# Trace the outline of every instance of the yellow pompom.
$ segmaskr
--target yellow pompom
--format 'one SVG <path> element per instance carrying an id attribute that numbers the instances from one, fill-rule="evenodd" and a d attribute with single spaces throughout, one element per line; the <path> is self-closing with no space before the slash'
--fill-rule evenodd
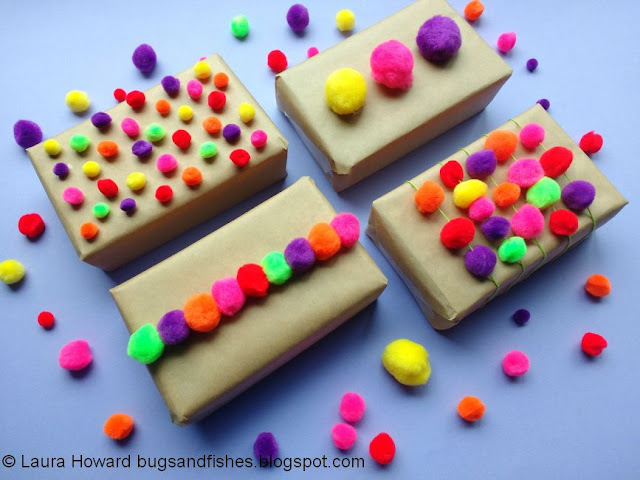
<path id="1" fill-rule="evenodd" d="M 82 169 L 83 173 L 89 178 L 93 178 L 97 177 L 100 173 L 101 169 L 100 164 L 95 161 L 88 161 L 83 164 Z"/>
<path id="2" fill-rule="evenodd" d="M 73 90 L 66 93 L 65 101 L 68 107 L 74 112 L 78 113 L 86 111 L 90 105 L 90 100 L 88 95 L 85 91 Z"/>
<path id="3" fill-rule="evenodd" d="M 4 283 L 8 285 L 14 284 L 22 280 L 25 274 L 25 269 L 23 265 L 16 260 L 10 259 L 4 261 L 0 263 L 0 280 Z"/>
<path id="4" fill-rule="evenodd" d="M 129 174 L 126 180 L 126 184 L 131 190 L 136 191 L 141 190 L 146 184 L 146 178 L 144 174 L 140 172 L 134 172 Z"/>
<path id="5" fill-rule="evenodd" d="M 211 75 L 211 67 L 207 62 L 203 61 L 198 61 L 193 68 L 194 75 L 200 80 L 204 80 L 208 79 Z"/>
<path id="6" fill-rule="evenodd" d="M 464 181 L 455 186 L 453 196 L 454 203 L 457 207 L 465 209 L 469 207 L 475 200 L 483 196 L 487 193 L 488 187 L 486 183 L 477 179 L 473 179 Z"/>
<path id="7" fill-rule="evenodd" d="M 337 28 L 342 32 L 354 30 L 353 29 L 355 26 L 355 16 L 354 12 L 348 9 L 343 9 L 338 12 L 335 19 Z"/>
<path id="8" fill-rule="evenodd" d="M 57 140 L 53 139 L 48 139 L 43 143 L 43 147 L 45 151 L 48 155 L 53 157 L 58 155 L 61 151 L 62 149 L 61 145 Z"/>
<path id="9" fill-rule="evenodd" d="M 400 383 L 404 385 L 411 386 L 423 385 L 427 382 L 431 374 L 431 368 L 427 350 L 421 345 L 406 339 L 397 339 L 386 346 L 382 356 L 382 362 L 386 370 Z"/>
<path id="10" fill-rule="evenodd" d="M 252 121 L 255 115 L 255 108 L 250 103 L 244 102 L 238 106 L 238 111 L 240 118 L 244 123 L 248 123 Z"/>
<path id="11" fill-rule="evenodd" d="M 356 70 L 351 68 L 342 68 L 333 72 L 327 79 L 325 85 L 325 94 L 327 103 L 334 112 L 340 115 L 351 114 L 363 107 L 365 102 L 367 89 L 366 82 L 362 74 Z"/>
<path id="12" fill-rule="evenodd" d="M 186 105 L 183 105 L 179 107 L 178 111 L 178 115 L 181 120 L 185 122 L 186 122 L 190 121 L 193 117 L 193 110 L 190 106 Z"/>

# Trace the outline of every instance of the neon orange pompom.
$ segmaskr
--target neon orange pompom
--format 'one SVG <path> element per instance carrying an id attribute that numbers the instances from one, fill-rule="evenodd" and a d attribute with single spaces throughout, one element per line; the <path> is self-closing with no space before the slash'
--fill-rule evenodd
<path id="1" fill-rule="evenodd" d="M 220 320 L 220 313 L 217 305 L 211 294 L 207 293 L 200 293 L 190 297 L 184 305 L 183 310 L 186 322 L 190 329 L 200 332 L 208 332 L 216 328 Z"/>
<path id="2" fill-rule="evenodd" d="M 110 416 L 105 423 L 103 428 L 104 434 L 115 440 L 123 440 L 129 436 L 133 430 L 134 426 L 134 421 L 132 417 L 126 414 L 121 413 L 117 413 Z"/>
<path id="3" fill-rule="evenodd" d="M 80 232 L 81 236 L 87 240 L 91 240 L 97 235 L 99 231 L 99 227 L 95 223 L 91 222 L 84 222 L 80 228 Z"/>
<path id="4" fill-rule="evenodd" d="M 227 74 L 223 72 L 219 72 L 214 75 L 214 76 L 213 80 L 214 84 L 217 88 L 224 89 L 228 85 L 229 79 Z"/>
<path id="5" fill-rule="evenodd" d="M 472 22 L 478 19 L 482 14 L 484 10 L 484 5 L 478 0 L 472 0 L 465 6 L 464 13 L 465 17 L 468 21 Z"/>
<path id="6" fill-rule="evenodd" d="M 470 422 L 474 422 L 482 418 L 485 412 L 485 406 L 483 402 L 477 397 L 473 396 L 465 396 L 459 403 L 457 409 L 459 415 L 465 420 Z"/>
<path id="7" fill-rule="evenodd" d="M 484 148 L 493 150 L 499 163 L 502 163 L 508 160 L 515 151 L 518 143 L 518 138 L 515 133 L 507 130 L 495 130 L 488 135 L 485 141 Z"/>
<path id="8" fill-rule="evenodd" d="M 183 172 L 181 177 L 185 184 L 191 187 L 195 187 L 199 185 L 202 181 L 203 177 L 201 171 L 195 167 L 187 167 Z"/>
<path id="9" fill-rule="evenodd" d="M 592 274 L 587 280 L 585 284 L 585 290 L 592 296 L 600 298 L 609 295 L 611 289 L 611 285 L 609 280 L 606 276 L 599 274 Z"/>
<path id="10" fill-rule="evenodd" d="M 341 243 L 340 238 L 335 230 L 326 222 L 321 222 L 314 225 L 311 229 L 307 238 L 316 256 L 317 260 L 323 261 L 328 259 L 335 255 L 340 249 Z"/>
<path id="11" fill-rule="evenodd" d="M 222 123 L 217 117 L 213 116 L 209 116 L 204 119 L 202 123 L 203 128 L 210 134 L 215 134 L 219 133 L 222 128 Z"/>
<path id="12" fill-rule="evenodd" d="M 171 105 L 169 101 L 165 99 L 160 99 L 156 102 L 155 107 L 157 111 L 157 112 L 164 116 L 168 115 L 170 113 L 171 109 Z"/>
<path id="13" fill-rule="evenodd" d="M 116 156 L 118 152 L 118 145 L 115 141 L 106 140 L 98 143 L 97 148 L 98 153 L 103 157 L 108 159 Z"/>
<path id="14" fill-rule="evenodd" d="M 443 203 L 445 195 L 441 186 L 432 181 L 429 180 L 424 182 L 422 186 L 415 192 L 414 199 L 418 210 L 422 213 L 432 213 Z"/>
<path id="15" fill-rule="evenodd" d="M 500 207 L 506 207 L 512 205 L 520 199 L 521 189 L 517 184 L 510 182 L 504 182 L 494 188 L 492 195 L 493 195 L 493 199 L 496 205 Z"/>

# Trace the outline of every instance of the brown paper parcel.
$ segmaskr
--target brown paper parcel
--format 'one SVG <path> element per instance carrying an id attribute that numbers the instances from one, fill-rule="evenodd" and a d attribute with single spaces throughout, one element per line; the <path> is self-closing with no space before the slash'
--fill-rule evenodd
<path id="1" fill-rule="evenodd" d="M 167 347 L 163 356 L 148 368 L 176 423 L 185 425 L 203 418 L 294 357 L 371 303 L 380 295 L 386 286 L 387 280 L 361 245 L 357 244 L 351 250 L 343 250 L 330 260 L 318 264 L 309 272 L 295 277 L 279 288 L 272 285 L 268 296 L 261 300 L 249 300 L 243 309 L 231 319 L 225 317 L 213 333 L 195 334 L 180 346 Z M 315 223 L 332 219 L 336 212 L 309 178 L 305 177 L 288 188 L 227 225 L 136 277 L 112 289 L 112 293 L 130 333 L 149 322 L 156 324 L 163 314 L 174 309 L 180 309 L 189 297 L 200 292 L 209 292 L 214 281 L 229 276 L 235 276 L 237 269 L 245 263 L 258 263 L 263 256 L 274 250 L 283 251 L 287 244 L 296 237 L 305 236 Z M 131 359 L 133 369 L 143 367 Z"/>
<path id="2" fill-rule="evenodd" d="M 290 120 L 310 151 L 327 175 L 337 192 L 354 184 L 485 108 L 510 76 L 513 71 L 488 44 L 443 0 L 420 0 L 382 21 L 352 36 L 323 52 L 276 76 L 276 91 L 278 106 Z M 411 49 L 415 58 L 413 87 L 403 93 L 395 93 L 375 83 L 370 74 L 369 57 L 376 45 L 391 39 L 399 40 Z M 425 21 L 436 14 L 450 17 L 459 25 L 462 36 L 462 45 L 455 57 L 443 65 L 433 64 L 422 57 L 416 45 L 415 38 L 419 28 Z M 325 80 L 335 70 L 344 67 L 354 68 L 364 75 L 367 82 L 367 99 L 362 110 L 351 116 L 338 116 L 331 111 L 325 101 L 324 88 Z"/>
<path id="3" fill-rule="evenodd" d="M 413 200 L 414 190 L 409 184 L 404 184 L 373 202 L 367 233 L 383 251 L 405 282 L 434 328 L 446 329 L 455 325 L 471 313 L 485 305 L 492 297 L 496 289 L 491 281 L 476 278 L 466 270 L 463 258 L 465 251 L 451 252 L 440 243 L 439 235 L 445 221 L 438 213 L 423 216 L 416 208 Z M 533 122 L 540 123 L 546 130 L 544 145 L 548 148 L 559 145 L 569 148 L 574 154 L 573 162 L 567 172 L 571 180 L 587 180 L 596 187 L 596 197 L 590 208 L 598 226 L 602 226 L 626 205 L 626 200 L 541 106 L 537 105 L 514 119 L 521 125 Z M 558 237 L 549 231 L 548 220 L 552 207 L 544 212 L 547 227 L 537 239 L 548 254 L 545 262 L 541 251 L 534 243 L 527 241 L 527 253 L 523 261 L 526 268 L 523 273 L 519 264 L 509 265 L 498 261 L 493 276 L 500 286 L 497 293 L 504 293 L 513 284 L 523 280 L 536 270 L 564 252 L 568 242 L 566 237 Z M 578 213 L 579 229 L 571 238 L 571 248 L 592 232 L 594 224 L 586 211 Z M 418 187 L 428 179 L 441 184 L 439 163 L 410 181 Z M 451 191 L 445 188 L 446 196 L 441 208 L 449 218 L 467 215 L 454 206 Z M 535 152 L 527 152 L 520 144 L 514 155 L 518 158 L 538 158 L 543 151 L 540 146 Z M 493 176 L 497 183 L 505 181 L 509 162 L 498 166 Z M 494 245 L 487 241 L 477 227 L 473 244 L 483 244 L 497 249 L 499 242 Z M 470 154 L 483 149 L 484 141 L 484 136 L 465 148 Z M 467 155 L 461 149 L 444 161 L 453 159 L 464 165 Z M 512 120 L 499 128 L 518 132 L 519 128 Z M 495 215 L 511 216 L 514 210 L 497 208 Z M 562 176 L 556 179 L 562 188 L 569 181 Z M 524 204 L 524 191 L 516 207 Z M 560 200 L 555 208 L 565 208 Z"/>
<path id="4" fill-rule="evenodd" d="M 186 82 L 195 78 L 191 67 L 177 75 L 181 83 L 180 93 L 170 98 L 159 84 L 146 91 L 146 104 L 137 114 L 124 102 L 108 110 L 113 120 L 109 130 L 102 132 L 92 125 L 89 119 L 55 137 L 64 148 L 56 158 L 50 158 L 39 144 L 27 150 L 37 173 L 80 258 L 86 262 L 106 270 L 112 270 L 166 242 L 192 227 L 222 212 L 286 176 L 287 142 L 277 128 L 220 56 L 216 54 L 207 58 L 213 73 L 224 72 L 229 76 L 229 84 L 225 90 L 227 101 L 223 112 L 212 112 L 207 103 L 207 94 L 215 89 L 211 79 L 204 83 L 204 93 L 199 102 L 192 101 L 186 93 Z M 151 156 L 142 161 L 132 154 L 131 147 L 136 140 L 144 139 L 143 129 L 155 121 L 166 129 L 166 137 L 155 144 Z M 232 145 L 225 141 L 220 134 L 213 136 L 207 133 L 201 125 L 204 118 L 212 115 L 218 117 L 223 125 L 234 123 L 241 125 L 242 135 L 237 144 Z M 178 161 L 178 169 L 168 177 L 155 168 L 157 156 L 170 152 Z M 197 188 L 190 188 L 182 182 L 180 175 L 186 166 L 196 166 L 203 174 L 202 184 Z M 85 198 L 81 208 L 75 208 L 62 201 L 62 192 L 71 185 L 83 190 Z M 116 159 L 107 161 L 96 152 L 96 145 L 102 140 L 113 140 L 120 146 Z M 119 187 L 119 195 L 109 200 L 97 190 L 96 181 L 102 178 L 111 178 Z M 147 184 L 141 192 L 133 193 L 126 185 L 126 177 L 135 170 L 146 174 Z M 69 138 L 76 133 L 86 134 L 92 142 L 88 150 L 79 155 L 69 147 Z M 239 170 L 229 159 L 230 151 L 244 147 L 251 155 L 250 165 Z M 192 136 L 191 146 L 185 152 L 172 143 L 171 136 L 178 129 L 186 129 Z M 249 126 L 241 123 L 237 111 L 241 102 L 250 102 L 256 109 L 255 117 Z M 119 126 L 125 117 L 136 119 L 142 131 L 138 138 L 130 139 Z M 79 235 L 80 224 L 91 220 L 101 227 L 98 236 L 89 242 Z M 261 128 L 269 135 L 265 149 L 257 150 L 250 144 L 250 132 Z M 154 198 L 156 187 L 169 184 L 174 190 L 173 200 L 164 205 Z M 206 161 L 199 156 L 199 145 L 211 139 L 218 147 L 218 155 Z M 101 175 L 95 179 L 89 179 L 82 172 L 83 162 L 94 159 L 101 165 Z M 90 211 L 96 202 L 107 202 L 112 211 L 104 220 L 96 220 Z M 119 209 L 120 200 L 132 196 L 139 206 L 133 215 L 127 215 Z M 69 176 L 62 182 L 51 172 L 56 162 L 66 162 L 70 168 Z M 171 101 L 172 112 L 163 118 L 153 107 L 160 97 Z M 193 107 L 194 117 L 189 123 L 182 122 L 177 115 L 178 107 L 184 104 Z"/>

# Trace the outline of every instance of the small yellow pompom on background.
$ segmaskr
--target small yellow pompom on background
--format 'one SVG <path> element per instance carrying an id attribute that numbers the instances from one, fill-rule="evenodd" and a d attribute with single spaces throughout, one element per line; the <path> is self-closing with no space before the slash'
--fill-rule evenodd
<path id="1" fill-rule="evenodd" d="M 406 339 L 397 339 L 386 346 L 382 355 L 382 362 L 385 368 L 399 383 L 409 386 L 416 386 L 425 384 L 428 380 L 431 374 L 431 368 L 427 350 L 421 345 Z"/>
<path id="2" fill-rule="evenodd" d="M 207 62 L 203 61 L 199 61 L 194 65 L 193 70 L 194 74 L 198 79 L 203 80 L 207 80 L 211 75 L 211 67 Z"/>
<path id="3" fill-rule="evenodd" d="M 18 260 L 9 259 L 4 261 L 0 262 L 0 280 L 7 285 L 11 285 L 20 282 L 23 278 L 25 274 L 25 268 Z"/>
<path id="4" fill-rule="evenodd" d="M 486 183 L 477 179 L 473 179 L 464 181 L 455 186 L 453 196 L 454 203 L 457 207 L 465 209 L 469 207 L 475 200 L 483 196 L 487 193 L 488 187 Z"/>
<path id="5" fill-rule="evenodd" d="M 334 112 L 340 115 L 350 114 L 355 112 L 363 107 L 365 102 L 367 90 L 366 82 L 362 74 L 356 70 L 351 68 L 341 68 L 333 72 L 327 79 L 325 85 L 325 94 L 327 103 Z"/>
<path id="6" fill-rule="evenodd" d="M 88 95 L 85 91 L 73 90 L 67 93 L 65 99 L 66 104 L 72 111 L 76 113 L 80 113 L 85 111 L 89 108 L 90 104 L 90 100 Z"/>
<path id="7" fill-rule="evenodd" d="M 98 162 L 94 161 L 88 161 L 83 164 L 82 169 L 83 173 L 89 178 L 94 178 L 98 176 L 100 174 L 101 168 Z"/>
<path id="8" fill-rule="evenodd" d="M 190 106 L 186 105 L 183 105 L 179 107 L 178 111 L 178 115 L 181 120 L 185 122 L 186 122 L 190 121 L 193 117 L 193 110 Z"/>
<path id="9" fill-rule="evenodd" d="M 134 172 L 129 174 L 126 180 L 126 184 L 131 190 L 136 191 L 141 190 L 146 184 L 146 178 L 144 174 L 140 172 Z"/>
<path id="10" fill-rule="evenodd" d="M 251 104 L 247 102 L 243 102 L 238 106 L 238 111 L 240 118 L 244 123 L 248 123 L 252 121 L 255 115 L 255 108 Z"/>
<path id="11" fill-rule="evenodd" d="M 355 26 L 355 16 L 354 12 L 348 9 L 344 9 L 337 12 L 335 20 L 337 28 L 342 32 L 352 31 Z"/>
<path id="12" fill-rule="evenodd" d="M 53 139 L 48 139 L 43 143 L 43 147 L 45 151 L 48 155 L 52 157 L 56 156 L 60 153 L 62 149 L 61 145 L 57 140 Z"/>

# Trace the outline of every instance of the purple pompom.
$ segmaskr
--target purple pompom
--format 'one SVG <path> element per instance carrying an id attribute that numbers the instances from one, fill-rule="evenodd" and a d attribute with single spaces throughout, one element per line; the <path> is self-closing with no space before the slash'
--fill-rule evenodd
<path id="1" fill-rule="evenodd" d="M 155 68 L 157 60 L 156 54 L 154 50 L 150 45 L 146 44 L 140 44 L 134 51 L 132 56 L 132 60 L 137 69 L 144 73 L 151 72 Z"/>
<path id="2" fill-rule="evenodd" d="M 472 250 L 467 251 L 464 258 L 465 265 L 469 272 L 476 276 L 485 278 L 492 274 L 493 271 L 497 262 L 497 257 L 492 249 L 483 245 L 475 245 Z"/>
<path id="3" fill-rule="evenodd" d="M 583 180 L 577 180 L 569 183 L 562 189 L 561 196 L 562 201 L 572 210 L 580 211 L 589 207 L 595 198 L 596 190 L 592 184 Z"/>
<path id="4" fill-rule="evenodd" d="M 233 143 L 237 141 L 241 134 L 241 130 L 239 126 L 233 123 L 229 123 L 224 127 L 222 132 L 223 136 L 229 143 Z"/>
<path id="5" fill-rule="evenodd" d="M 540 105 L 546 110 L 548 110 L 550 107 L 550 102 L 548 99 L 544 98 L 540 99 L 535 103 L 541 104 Z"/>
<path id="6" fill-rule="evenodd" d="M 41 142 L 43 138 L 42 132 L 39 126 L 35 122 L 27 120 L 19 120 L 14 125 L 13 132 L 14 130 L 14 137 L 17 144 L 24 149 L 29 148 Z"/>
<path id="7" fill-rule="evenodd" d="M 152 151 L 153 147 L 151 143 L 147 141 L 143 140 L 137 140 L 132 146 L 132 153 L 136 156 L 140 158 L 148 156 Z"/>
<path id="8" fill-rule="evenodd" d="M 91 116 L 91 121 L 94 126 L 99 129 L 105 129 L 111 125 L 112 119 L 108 113 L 104 112 L 97 112 Z"/>
<path id="9" fill-rule="evenodd" d="M 168 75 L 161 80 L 161 84 L 163 88 L 168 95 L 174 95 L 178 93 L 180 89 L 180 80 L 174 76 Z"/>
<path id="10" fill-rule="evenodd" d="M 63 179 L 67 176 L 69 172 L 69 168 L 67 164 L 63 162 L 59 162 L 55 164 L 53 168 L 53 172 L 58 178 Z"/>
<path id="11" fill-rule="evenodd" d="M 264 458 L 266 459 L 277 457 L 278 451 L 278 445 L 275 438 L 273 434 L 269 432 L 261 432 L 257 437 L 254 443 L 254 454 L 257 459 Z"/>
<path id="12" fill-rule="evenodd" d="M 538 60 L 534 58 L 530 58 L 526 63 L 526 67 L 529 72 L 531 72 L 535 71 L 538 66 Z"/>
<path id="13" fill-rule="evenodd" d="M 498 216 L 493 216 L 484 221 L 481 225 L 481 230 L 484 235 L 488 240 L 493 241 L 499 240 L 505 238 L 509 232 L 510 228 L 510 221 L 506 218 Z"/>
<path id="14" fill-rule="evenodd" d="M 288 244 L 284 252 L 285 259 L 288 264 L 295 273 L 301 273 L 310 269 L 314 264 L 316 260 L 315 254 L 308 240 L 305 238 L 300 237 L 293 240 Z"/>
<path id="15" fill-rule="evenodd" d="M 528 310 L 524 309 L 519 309 L 513 313 L 513 320 L 519 325 L 523 325 L 527 323 L 529 321 L 530 317 L 530 313 Z"/>
<path id="16" fill-rule="evenodd" d="M 308 9 L 304 6 L 300 4 L 293 4 L 289 9 L 286 16 L 287 22 L 292 30 L 297 33 L 301 33 L 305 30 L 309 23 L 309 16 Z"/>
<path id="17" fill-rule="evenodd" d="M 455 21 L 448 17 L 436 15 L 425 22 L 420 28 L 417 35 L 416 40 L 417 45 L 422 55 L 428 60 L 434 62 L 444 62 L 456 54 L 460 47 L 462 42 L 460 30 Z"/>
<path id="18" fill-rule="evenodd" d="M 484 179 L 493 174 L 497 165 L 497 158 L 493 150 L 487 149 L 473 153 L 467 158 L 466 165 L 467 172 L 470 177 L 476 179 Z"/>
<path id="19" fill-rule="evenodd" d="M 157 325 L 157 330 L 162 340 L 165 344 L 172 345 L 180 343 L 185 340 L 189 335 L 189 328 L 182 310 L 172 310 L 163 315 Z"/>
<path id="20" fill-rule="evenodd" d="M 136 201 L 132 198 L 126 198 L 121 201 L 120 205 L 120 209 L 125 212 L 129 213 L 134 211 L 136 208 Z"/>

